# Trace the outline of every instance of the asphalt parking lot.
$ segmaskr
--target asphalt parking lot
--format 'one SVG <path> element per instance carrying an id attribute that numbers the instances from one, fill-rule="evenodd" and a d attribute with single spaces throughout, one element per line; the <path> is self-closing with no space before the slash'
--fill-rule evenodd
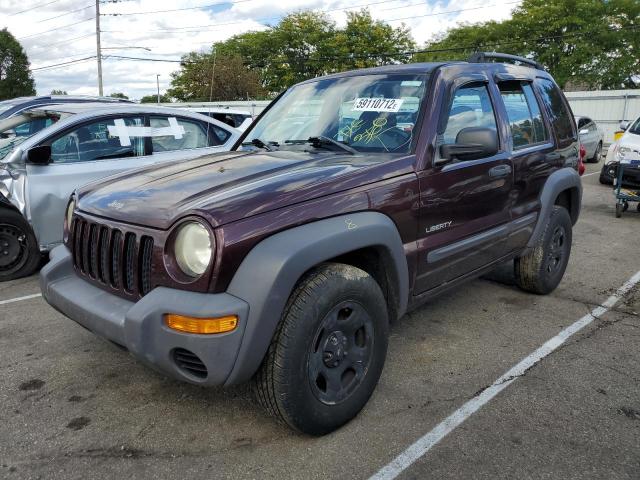
<path id="1" fill-rule="evenodd" d="M 208 390 L 172 381 L 137 363 L 132 357 L 59 315 L 38 296 L 6 303 L 10 300 L 39 293 L 36 276 L 0 285 L 0 478 L 208 478 L 369 478 L 515 365 L 565 328 L 588 314 L 640 270 L 639 241 L 640 215 L 635 208 L 616 220 L 611 188 L 598 184 L 599 165 L 588 165 L 581 218 L 574 230 L 572 257 L 563 282 L 553 294 L 542 298 L 518 291 L 503 272 L 471 283 L 417 310 L 392 326 L 387 363 L 378 388 L 364 411 L 351 423 L 322 439 L 302 436 L 264 416 L 245 387 L 226 390 Z M 609 478 L 640 479 L 640 294 L 634 286 L 617 304 L 527 371 L 403 471 L 399 478 Z"/>

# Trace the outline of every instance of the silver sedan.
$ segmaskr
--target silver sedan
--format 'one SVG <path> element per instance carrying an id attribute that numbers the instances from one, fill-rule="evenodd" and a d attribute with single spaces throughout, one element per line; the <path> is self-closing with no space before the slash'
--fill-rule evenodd
<path id="1" fill-rule="evenodd" d="M 576 116 L 575 118 L 578 128 L 580 141 L 586 150 L 586 161 L 589 162 L 597 163 L 601 157 L 603 145 L 604 133 L 591 118 L 583 116 Z"/>
<path id="2" fill-rule="evenodd" d="M 74 189 L 87 183 L 127 170 L 163 162 L 178 162 L 215 152 L 228 151 L 239 137 L 240 131 L 226 124 L 206 116 L 173 108 L 125 104 L 84 103 L 78 104 L 52 105 L 28 110 L 0 122 L 0 281 L 16 278 L 30 274 L 39 266 L 42 255 L 63 240 L 63 219 L 68 199 Z"/>

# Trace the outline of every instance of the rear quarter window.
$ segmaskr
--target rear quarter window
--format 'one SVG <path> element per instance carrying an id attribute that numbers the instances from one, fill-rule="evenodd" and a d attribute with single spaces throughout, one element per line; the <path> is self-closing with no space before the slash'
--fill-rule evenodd
<path id="1" fill-rule="evenodd" d="M 553 81 L 546 79 L 538 79 L 537 82 L 541 94 L 541 98 L 550 116 L 551 123 L 555 132 L 560 147 L 562 147 L 578 139 L 577 138 L 570 110 L 562 92 Z"/>

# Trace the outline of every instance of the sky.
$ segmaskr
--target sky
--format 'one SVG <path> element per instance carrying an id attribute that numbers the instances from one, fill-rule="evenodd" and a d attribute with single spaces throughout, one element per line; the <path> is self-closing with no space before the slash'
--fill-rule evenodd
<path id="1" fill-rule="evenodd" d="M 277 0 L 181 0 L 100 0 L 101 41 L 103 50 L 103 78 L 105 95 L 121 91 L 133 99 L 156 93 L 156 78 L 162 92 L 170 86 L 170 73 L 179 69 L 177 63 L 118 59 L 114 56 L 124 56 L 176 60 L 189 51 L 208 51 L 213 42 L 225 40 L 235 34 L 264 29 L 289 13 L 312 9 L 325 12 L 340 26 L 346 22 L 346 12 L 367 7 L 374 18 L 382 20 L 395 27 L 406 25 L 419 46 L 451 27 L 464 23 L 507 19 L 519 2 L 514 0 Z M 96 55 L 95 0 L 0 0 L 0 29 L 6 28 L 21 42 L 30 60 L 38 94 L 49 94 L 52 89 L 64 90 L 71 94 L 98 95 L 96 58 L 55 67 L 43 68 L 62 63 L 85 59 Z"/>

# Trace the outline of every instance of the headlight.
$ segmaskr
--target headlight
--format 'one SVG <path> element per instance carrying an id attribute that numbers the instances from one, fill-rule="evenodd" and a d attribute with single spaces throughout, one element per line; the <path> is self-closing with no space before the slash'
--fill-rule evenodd
<path id="1" fill-rule="evenodd" d="M 631 152 L 631 149 L 627 147 L 618 147 L 615 152 L 615 159 L 619 162 L 624 161 L 625 158 L 627 154 Z"/>
<path id="2" fill-rule="evenodd" d="M 176 260 L 181 270 L 186 274 L 193 277 L 197 277 L 203 274 L 206 270 L 211 260 L 213 248 L 212 247 L 212 240 L 209 232 L 201 223 L 194 221 L 189 221 L 180 227 L 175 238 L 174 249 Z"/>
<path id="3" fill-rule="evenodd" d="M 72 198 L 69 203 L 67 207 L 65 219 L 67 228 L 70 229 L 71 227 L 72 218 L 76 203 L 74 198 Z"/>

